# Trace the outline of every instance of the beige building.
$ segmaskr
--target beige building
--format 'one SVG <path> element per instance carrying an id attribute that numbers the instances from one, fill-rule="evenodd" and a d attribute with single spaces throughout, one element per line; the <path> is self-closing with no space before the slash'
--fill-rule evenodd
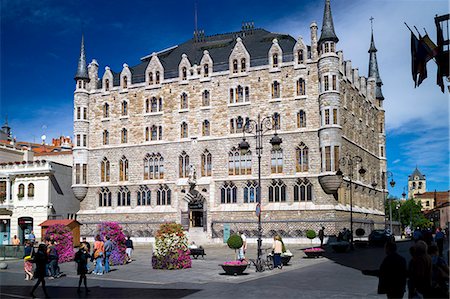
<path id="1" fill-rule="evenodd" d="M 235 231 L 241 227 L 250 238 L 257 236 L 256 200 L 258 171 L 258 159 L 255 140 L 250 133 L 245 135 L 251 151 L 245 155 L 237 148 L 246 130 L 257 129 L 246 121 L 268 116 L 264 126 L 272 129 L 263 137 L 261 163 L 261 196 L 263 236 L 268 238 L 277 233 L 287 237 L 302 237 L 307 229 L 319 229 L 323 224 L 330 235 L 350 225 L 349 167 L 339 164 L 340 159 L 349 155 L 362 157 L 362 163 L 356 163 L 353 172 L 353 228 L 364 227 L 368 231 L 375 226 L 384 226 L 384 205 L 380 188 L 380 173 L 386 170 L 383 98 L 373 35 L 370 44 L 368 77 L 360 76 L 359 72 L 337 47 L 339 39 L 335 33 L 329 0 L 326 0 L 321 33 L 316 23 L 311 23 L 309 41 L 256 28 L 252 23 L 244 23 L 241 31 L 208 36 L 197 30 L 191 40 L 142 58 L 140 63 L 132 67 L 125 64 L 118 73 L 105 66 L 105 72 L 99 76 L 99 65 L 95 59 L 87 67 L 83 40 L 75 79 L 74 108 L 73 191 L 82 204 L 77 218 L 83 225 L 81 235 L 92 236 L 99 221 L 119 221 L 134 237 L 149 238 L 162 221 L 175 221 L 183 224 L 190 233 L 204 234 L 207 238 L 221 238 L 226 223 Z M 272 149 L 269 143 L 275 130 L 282 139 L 281 149 Z M 336 173 L 339 168 L 343 170 L 345 182 L 341 185 Z M 361 166 L 368 170 L 363 177 L 357 170 Z"/>
<path id="2" fill-rule="evenodd" d="M 416 195 L 421 194 L 426 192 L 426 179 L 425 175 L 422 174 L 417 167 L 416 167 L 412 174 L 408 176 L 408 198 L 416 198 Z"/>

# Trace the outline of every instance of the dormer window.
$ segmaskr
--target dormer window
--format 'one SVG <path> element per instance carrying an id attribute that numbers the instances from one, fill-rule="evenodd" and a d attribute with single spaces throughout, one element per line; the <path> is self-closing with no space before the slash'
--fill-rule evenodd
<path id="1" fill-rule="evenodd" d="M 127 76 L 124 76 L 123 79 L 123 88 L 127 88 L 128 81 L 127 80 Z"/>
<path id="2" fill-rule="evenodd" d="M 78 88 L 80 88 L 81 90 L 82 86 L 82 81 L 80 80 L 78 80 Z"/>
<path id="3" fill-rule="evenodd" d="M 303 64 L 304 62 L 304 53 L 303 49 L 302 49 L 298 51 L 298 62 L 299 64 Z"/>
<path id="4" fill-rule="evenodd" d="M 241 60 L 241 71 L 244 72 L 246 71 L 246 60 L 247 59 L 243 58 Z"/>
<path id="5" fill-rule="evenodd" d="M 204 66 L 204 77 L 208 77 L 209 75 L 209 66 L 210 65 L 206 64 Z"/>
<path id="6" fill-rule="evenodd" d="M 186 67 L 183 67 L 182 70 L 182 80 L 187 80 L 187 71 Z"/>
<path id="7" fill-rule="evenodd" d="M 151 72 L 148 73 L 149 81 L 149 85 L 152 85 L 153 83 L 153 73 Z"/>
<path id="8" fill-rule="evenodd" d="M 105 79 L 105 90 L 108 91 L 109 91 L 109 79 Z"/>
<path id="9" fill-rule="evenodd" d="M 273 67 L 278 67 L 278 54 L 276 53 L 275 54 L 274 53 L 272 57 L 273 61 Z"/>
<path id="10" fill-rule="evenodd" d="M 329 51 L 329 45 L 330 44 L 326 43 L 324 45 L 324 53 L 328 53 Z"/>
<path id="11" fill-rule="evenodd" d="M 233 60 L 233 73 L 237 73 L 238 71 L 238 62 L 235 58 L 235 60 Z"/>
<path id="12" fill-rule="evenodd" d="M 160 72 L 158 71 L 156 71 L 156 78 L 155 82 L 156 84 L 160 84 Z"/>

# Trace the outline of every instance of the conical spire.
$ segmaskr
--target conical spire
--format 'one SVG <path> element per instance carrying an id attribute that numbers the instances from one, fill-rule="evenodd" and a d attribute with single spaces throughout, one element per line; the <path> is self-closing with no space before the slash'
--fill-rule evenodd
<path id="1" fill-rule="evenodd" d="M 335 33 L 334 27 L 331 10 L 330 4 L 330 0 L 326 0 L 325 5 L 321 34 L 320 38 L 318 42 L 320 45 L 322 42 L 329 41 L 333 41 L 337 43 L 339 40 Z"/>
<path id="2" fill-rule="evenodd" d="M 81 47 L 80 56 L 78 61 L 78 65 L 77 72 L 75 76 L 75 80 L 82 79 L 90 80 L 89 79 L 88 72 L 86 62 L 86 58 L 84 46 L 84 35 L 82 35 L 81 43 Z"/>
<path id="3" fill-rule="evenodd" d="M 370 47 L 368 51 L 370 55 L 369 60 L 369 66 L 368 71 L 369 69 L 368 77 L 371 78 L 375 78 L 376 82 L 376 86 L 375 97 L 377 99 L 384 100 L 384 96 L 383 96 L 381 87 L 383 84 L 381 79 L 379 73 L 376 54 L 377 50 L 375 46 L 373 32 L 373 17 L 370 18 L 371 24 L 371 40 Z"/>

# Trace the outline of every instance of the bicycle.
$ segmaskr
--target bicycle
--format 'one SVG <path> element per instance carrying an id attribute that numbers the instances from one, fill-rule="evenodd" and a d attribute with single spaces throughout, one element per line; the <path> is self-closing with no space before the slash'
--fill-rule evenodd
<path id="1" fill-rule="evenodd" d="M 255 266 L 255 271 L 258 272 L 262 272 L 266 270 L 266 267 L 268 270 L 272 270 L 274 269 L 273 256 L 271 253 L 268 253 L 269 249 L 271 252 L 272 248 L 268 248 L 263 250 L 266 252 L 261 256 L 261 259 L 252 259 L 248 260 Z"/>

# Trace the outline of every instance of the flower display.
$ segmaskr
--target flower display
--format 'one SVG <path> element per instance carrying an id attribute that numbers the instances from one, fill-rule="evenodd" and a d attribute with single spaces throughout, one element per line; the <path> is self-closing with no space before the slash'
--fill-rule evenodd
<path id="1" fill-rule="evenodd" d="M 311 248 L 303 249 L 304 252 L 324 252 L 324 249 L 323 249 L 319 247 L 315 247 Z"/>
<path id="2" fill-rule="evenodd" d="M 182 269 L 191 268 L 192 262 L 190 256 L 190 252 L 188 248 L 188 241 L 181 225 L 174 223 L 166 223 L 161 225 L 155 236 L 155 240 L 154 249 L 152 257 L 152 267 L 155 269 Z"/>
<path id="3" fill-rule="evenodd" d="M 223 263 L 223 265 L 246 265 L 248 264 L 247 261 L 243 260 L 242 261 L 240 260 L 236 260 L 232 261 L 228 261 Z"/>
<path id="4" fill-rule="evenodd" d="M 125 264 L 127 260 L 126 249 L 125 240 L 126 242 L 126 237 L 123 231 L 121 226 L 116 222 L 102 222 L 97 226 L 98 233 L 104 241 L 106 236 L 109 236 L 113 244 L 114 244 L 113 249 L 109 258 L 110 265 L 120 265 Z"/>
<path id="5" fill-rule="evenodd" d="M 73 234 L 67 226 L 60 224 L 55 224 L 48 227 L 43 238 L 47 240 L 51 239 L 55 240 L 56 244 L 56 249 L 58 253 L 58 262 L 61 263 L 67 262 L 73 260 L 75 254 L 73 248 Z"/>

